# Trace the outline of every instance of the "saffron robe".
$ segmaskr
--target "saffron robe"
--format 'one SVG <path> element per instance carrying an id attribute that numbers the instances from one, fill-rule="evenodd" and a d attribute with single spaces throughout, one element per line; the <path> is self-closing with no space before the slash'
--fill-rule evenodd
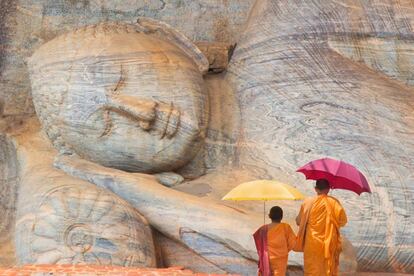
<path id="1" fill-rule="evenodd" d="M 259 257 L 259 275 L 264 276 L 282 276 L 286 275 L 286 271 L 289 251 L 292 249 L 296 242 L 296 236 L 289 224 L 283 223 L 265 225 L 258 229 L 254 235 L 257 250 Z"/>
<path id="2" fill-rule="evenodd" d="M 344 210 L 338 200 L 330 196 L 324 195 L 319 195 L 315 198 L 309 199 L 303 203 L 297 219 L 299 226 L 298 244 L 303 246 L 304 258 L 304 275 L 338 275 L 339 259 L 339 255 L 342 249 L 339 229 L 347 223 L 347 218 Z"/>

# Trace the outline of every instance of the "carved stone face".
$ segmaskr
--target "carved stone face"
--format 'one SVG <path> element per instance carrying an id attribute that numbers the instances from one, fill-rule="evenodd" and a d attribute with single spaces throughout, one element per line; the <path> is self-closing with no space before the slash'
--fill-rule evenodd
<path id="1" fill-rule="evenodd" d="M 188 41 L 182 46 L 182 36 L 169 37 L 170 33 L 144 32 L 134 25 L 109 23 L 86 27 L 59 37 L 47 43 L 37 50 L 30 60 L 29 65 L 31 74 L 33 98 L 37 113 L 48 135 L 58 149 L 76 153 L 82 157 L 106 166 L 118 168 L 129 171 L 150 172 L 170 171 L 181 167 L 191 160 L 200 149 L 204 139 L 208 115 L 208 97 L 204 85 L 200 68 L 205 65 L 194 57 L 203 55 Z M 195 50 L 195 56 L 188 53 Z M 167 25 L 157 25 L 163 28 Z"/>

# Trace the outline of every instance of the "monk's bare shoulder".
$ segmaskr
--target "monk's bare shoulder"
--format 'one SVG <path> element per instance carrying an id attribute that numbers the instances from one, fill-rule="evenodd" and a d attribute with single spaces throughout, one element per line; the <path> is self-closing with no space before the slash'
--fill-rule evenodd
<path id="1" fill-rule="evenodd" d="M 309 197 L 305 198 L 302 204 L 303 206 L 308 205 L 314 202 L 315 201 L 315 197 Z"/>

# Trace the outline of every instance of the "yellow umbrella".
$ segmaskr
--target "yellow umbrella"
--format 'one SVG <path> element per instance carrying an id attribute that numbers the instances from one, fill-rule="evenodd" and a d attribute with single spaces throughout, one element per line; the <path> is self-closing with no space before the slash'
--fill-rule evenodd
<path id="1" fill-rule="evenodd" d="M 232 200 L 236 201 L 255 200 L 264 200 L 264 223 L 265 221 L 265 216 L 266 208 L 265 204 L 266 200 L 301 200 L 305 197 L 295 188 L 287 184 L 274 180 L 256 180 L 254 181 L 246 182 L 241 184 L 234 188 L 221 199 L 224 200 Z"/>

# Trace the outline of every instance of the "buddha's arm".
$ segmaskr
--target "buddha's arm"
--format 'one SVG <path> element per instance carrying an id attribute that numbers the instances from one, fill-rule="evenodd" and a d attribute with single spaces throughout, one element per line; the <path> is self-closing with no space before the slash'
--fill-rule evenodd
<path id="1" fill-rule="evenodd" d="M 71 156 L 59 156 L 55 162 L 55 166 L 71 175 L 88 181 L 101 187 L 108 189 L 129 202 L 142 214 L 147 218 L 150 224 L 169 237 L 184 242 L 183 234 L 191 230 L 219 243 L 249 259 L 256 258 L 255 250 L 251 234 L 261 223 L 260 217 L 253 214 L 225 206 L 216 202 L 210 201 L 165 187 L 159 184 L 154 176 L 137 173 L 129 173 L 114 169 L 108 168 Z"/>

